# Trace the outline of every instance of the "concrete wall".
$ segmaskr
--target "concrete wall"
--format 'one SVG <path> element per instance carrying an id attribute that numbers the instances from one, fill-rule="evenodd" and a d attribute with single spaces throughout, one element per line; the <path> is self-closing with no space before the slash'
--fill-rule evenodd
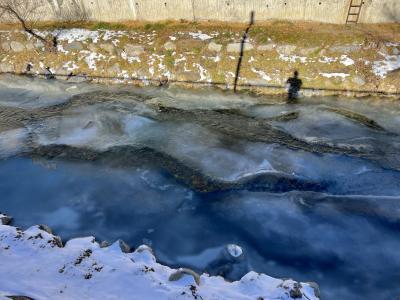
<path id="1" fill-rule="evenodd" d="M 77 8 L 85 12 L 91 20 L 102 21 L 142 20 L 151 21 L 157 21 L 169 19 L 204 20 L 214 20 L 240 22 L 247 22 L 251 11 L 254 9 L 257 21 L 273 19 L 314 21 L 341 24 L 345 23 L 349 5 L 351 0 L 25 0 L 29 1 L 45 1 L 46 9 L 40 15 L 40 20 L 54 20 L 60 18 L 60 11 L 69 11 L 70 15 L 77 11 Z M 400 0 L 353 0 L 364 2 L 359 22 L 366 23 L 400 22 Z"/>

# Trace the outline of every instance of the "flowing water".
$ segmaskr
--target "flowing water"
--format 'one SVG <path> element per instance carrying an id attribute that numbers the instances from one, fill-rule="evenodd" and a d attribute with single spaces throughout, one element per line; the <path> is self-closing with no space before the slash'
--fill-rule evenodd
<path id="1" fill-rule="evenodd" d="M 184 266 L 237 280 L 251 269 L 276 277 L 291 277 L 297 280 L 319 282 L 323 299 L 369 299 L 392 300 L 400 295 L 400 103 L 382 99 L 311 98 L 288 104 L 279 99 L 232 94 L 213 91 L 190 91 L 177 89 L 109 87 L 3 76 L 0 80 L 0 210 L 14 216 L 14 224 L 24 228 L 36 224 L 47 224 L 65 240 L 92 234 L 100 241 L 122 239 L 134 247 L 144 243 L 152 246 L 159 261 L 174 266 Z M 236 261 L 224 256 L 224 246 L 235 243 L 243 248 L 244 256 Z"/>

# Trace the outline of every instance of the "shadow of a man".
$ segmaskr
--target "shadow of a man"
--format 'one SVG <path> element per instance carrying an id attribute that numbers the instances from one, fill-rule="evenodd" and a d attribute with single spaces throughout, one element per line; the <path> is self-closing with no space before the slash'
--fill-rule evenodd
<path id="1" fill-rule="evenodd" d="M 299 76 L 299 74 L 297 70 L 294 72 L 294 76 L 289 78 L 286 83 L 287 84 L 288 98 L 289 101 L 294 100 L 296 100 L 299 96 L 299 92 L 302 86 L 302 80 L 298 78 Z"/>

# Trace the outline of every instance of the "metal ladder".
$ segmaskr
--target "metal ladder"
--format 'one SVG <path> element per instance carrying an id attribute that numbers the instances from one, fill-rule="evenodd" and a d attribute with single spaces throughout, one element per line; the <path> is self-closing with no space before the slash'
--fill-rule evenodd
<path id="1" fill-rule="evenodd" d="M 354 24 L 358 23 L 359 18 L 361 10 L 363 4 L 363 0 L 350 0 L 350 3 L 346 21 L 346 24 L 354 23 Z"/>

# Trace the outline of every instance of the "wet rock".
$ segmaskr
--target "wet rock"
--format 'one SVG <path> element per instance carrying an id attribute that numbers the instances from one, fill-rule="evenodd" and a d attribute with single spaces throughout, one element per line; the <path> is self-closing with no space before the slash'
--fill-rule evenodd
<path id="1" fill-rule="evenodd" d="M 35 299 L 25 296 L 7 296 L 5 297 L 13 300 L 33 300 Z"/>
<path id="2" fill-rule="evenodd" d="M 110 55 L 115 55 L 116 53 L 115 48 L 113 44 L 109 44 L 108 43 L 104 44 L 100 44 L 100 48 L 105 51 Z"/>
<path id="3" fill-rule="evenodd" d="M 314 291 L 315 296 L 320 299 L 321 298 L 319 286 L 317 283 L 313 282 L 309 282 L 307 283 Z"/>
<path id="4" fill-rule="evenodd" d="M 138 45 L 126 44 L 123 49 L 128 56 L 137 56 L 143 53 L 144 53 L 144 47 L 140 45 Z"/>
<path id="5" fill-rule="evenodd" d="M 136 252 L 141 253 L 145 251 L 147 251 L 154 255 L 153 249 L 150 247 L 146 245 L 143 245 L 139 246 L 136 250 Z"/>
<path id="6" fill-rule="evenodd" d="M 276 47 L 276 49 L 280 54 L 289 55 L 293 53 L 297 48 L 296 46 L 292 45 L 280 45 Z"/>
<path id="7" fill-rule="evenodd" d="M 259 51 L 273 51 L 275 49 L 276 45 L 272 43 L 268 44 L 266 44 L 258 46 L 257 49 Z"/>
<path id="8" fill-rule="evenodd" d="M 215 52 L 219 52 L 221 51 L 223 46 L 220 44 L 214 43 L 216 42 L 211 42 L 210 44 L 209 42 L 208 49 L 210 51 Z"/>
<path id="9" fill-rule="evenodd" d="M 6 62 L 2 62 L 1 64 L 0 62 L 0 73 L 11 73 L 15 71 L 14 66 L 11 64 Z"/>
<path id="10" fill-rule="evenodd" d="M 100 248 L 106 248 L 110 246 L 110 243 L 107 241 L 102 241 L 100 244 Z"/>
<path id="11" fill-rule="evenodd" d="M 132 252 L 130 246 L 126 244 L 123 240 L 119 240 L 119 246 L 122 252 L 125 253 L 130 253 Z"/>
<path id="12" fill-rule="evenodd" d="M 64 49 L 67 51 L 73 51 L 71 52 L 83 50 L 83 47 L 81 43 L 77 41 L 75 41 L 73 42 L 68 44 L 64 46 Z"/>
<path id="13" fill-rule="evenodd" d="M 355 52 L 361 50 L 361 46 L 359 45 L 355 45 L 351 44 L 349 45 L 339 45 L 330 47 L 329 50 L 331 52 L 348 53 Z"/>
<path id="14" fill-rule="evenodd" d="M 236 259 L 243 255 L 243 250 L 240 246 L 233 244 L 228 244 L 226 247 L 226 249 L 230 256 Z"/>
<path id="15" fill-rule="evenodd" d="M 301 291 L 302 285 L 299 283 L 294 283 L 294 285 L 292 289 L 290 290 L 289 294 L 291 298 L 296 299 L 300 299 L 304 296 L 303 295 Z"/>
<path id="16" fill-rule="evenodd" d="M 12 51 L 17 52 L 21 52 L 25 50 L 25 46 L 21 43 L 16 41 L 12 41 L 10 44 L 10 47 Z"/>
<path id="17" fill-rule="evenodd" d="M 11 223 L 12 219 L 12 217 L 5 214 L 1 214 L 0 212 L 0 224 L 5 225 L 7 225 Z"/>
<path id="18" fill-rule="evenodd" d="M 50 227 L 46 225 L 41 224 L 41 225 L 38 226 L 39 229 L 44 231 L 50 234 L 54 234 L 53 233 Z"/>
<path id="19" fill-rule="evenodd" d="M 85 74 L 76 74 L 74 75 L 68 76 L 67 79 L 69 82 L 76 83 L 89 82 L 93 80 L 90 78 Z"/>
<path id="20" fill-rule="evenodd" d="M 178 281 L 183 277 L 186 275 L 192 276 L 194 280 L 197 285 L 200 285 L 200 276 L 194 271 L 190 269 L 186 268 L 180 268 L 170 275 L 169 280 L 170 281 Z"/>
<path id="21" fill-rule="evenodd" d="M 358 86 L 362 86 L 366 84 L 366 82 L 364 78 L 358 75 L 357 75 L 353 77 L 352 82 L 358 85 Z"/>
<path id="22" fill-rule="evenodd" d="M 6 52 L 7 52 L 11 51 L 11 47 L 9 43 L 8 42 L 4 42 L 1 44 L 1 48 Z"/>
<path id="23" fill-rule="evenodd" d="M 172 50 L 176 50 L 176 46 L 175 43 L 174 43 L 170 41 L 169 41 L 164 44 L 164 48 L 167 50 L 174 51 Z"/>
<path id="24" fill-rule="evenodd" d="M 232 43 L 227 45 L 227 52 L 232 53 L 240 53 L 241 49 L 241 43 Z M 251 43 L 245 42 L 244 45 L 243 51 L 249 51 L 253 49 L 254 49 L 254 47 Z"/>

